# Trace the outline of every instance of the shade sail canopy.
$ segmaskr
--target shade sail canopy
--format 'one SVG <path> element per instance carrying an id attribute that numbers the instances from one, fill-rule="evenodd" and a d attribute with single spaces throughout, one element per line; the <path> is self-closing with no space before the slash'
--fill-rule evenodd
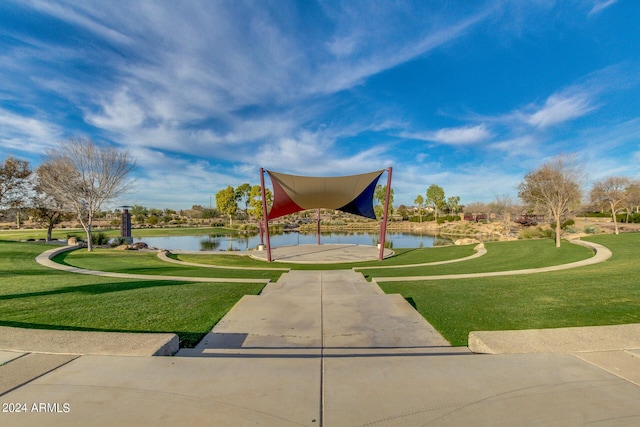
<path id="1" fill-rule="evenodd" d="M 266 170 L 272 180 L 274 202 L 268 214 L 268 219 L 273 219 L 285 215 L 309 209 L 325 208 L 338 210 L 373 219 L 376 219 L 373 207 L 373 199 L 375 188 L 379 178 L 385 170 L 356 175 L 335 177 L 314 177 L 290 175 Z"/>

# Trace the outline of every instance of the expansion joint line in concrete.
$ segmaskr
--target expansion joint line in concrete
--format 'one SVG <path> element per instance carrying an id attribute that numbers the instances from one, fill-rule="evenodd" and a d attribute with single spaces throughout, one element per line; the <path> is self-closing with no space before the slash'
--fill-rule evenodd
<path id="1" fill-rule="evenodd" d="M 324 272 L 320 272 L 320 317 L 321 337 L 320 360 L 320 390 L 319 426 L 322 427 L 324 418 L 324 393 L 325 385 L 324 383 L 325 379 L 324 375 L 325 367 L 325 359 L 324 355 L 325 341 L 324 314 L 324 307 L 325 307 L 323 295 L 324 281 Z"/>

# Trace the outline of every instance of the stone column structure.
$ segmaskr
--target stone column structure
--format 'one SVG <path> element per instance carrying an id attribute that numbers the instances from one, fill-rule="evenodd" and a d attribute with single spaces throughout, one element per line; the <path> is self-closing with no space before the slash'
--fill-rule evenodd
<path id="1" fill-rule="evenodd" d="M 124 240 L 124 243 L 129 244 L 133 243 L 133 240 L 131 232 L 131 215 L 129 211 L 130 206 L 122 206 L 121 220 L 120 229 L 121 233 L 120 237 Z"/>

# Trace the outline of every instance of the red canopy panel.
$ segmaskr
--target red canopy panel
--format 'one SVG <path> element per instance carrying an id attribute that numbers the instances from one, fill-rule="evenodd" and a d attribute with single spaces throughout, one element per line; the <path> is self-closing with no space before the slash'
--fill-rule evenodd
<path id="1" fill-rule="evenodd" d="M 325 208 L 338 210 L 374 219 L 373 200 L 374 192 L 379 178 L 385 170 L 381 170 L 357 175 L 334 177 L 313 177 L 290 175 L 271 171 L 267 171 L 271 179 L 274 192 L 274 201 L 268 216 L 269 220 L 285 215 L 309 209 Z"/>

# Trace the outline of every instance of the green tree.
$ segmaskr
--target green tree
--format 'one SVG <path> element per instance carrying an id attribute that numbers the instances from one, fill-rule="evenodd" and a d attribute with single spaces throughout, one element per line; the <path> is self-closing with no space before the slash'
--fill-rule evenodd
<path id="1" fill-rule="evenodd" d="M 263 218 L 262 194 L 261 190 L 261 186 L 257 185 L 251 186 L 250 197 L 250 206 L 249 211 L 250 215 L 258 219 L 259 220 Z M 273 202 L 273 195 L 270 189 L 266 188 L 265 193 L 267 202 L 267 206 L 271 206 Z"/>
<path id="2" fill-rule="evenodd" d="M 414 201 L 418 209 L 419 221 L 422 222 L 423 209 L 424 205 L 424 200 L 423 196 L 419 194 Z"/>
<path id="3" fill-rule="evenodd" d="M 454 196 L 447 198 L 446 206 L 450 214 L 455 215 L 460 209 L 460 197 L 458 196 Z"/>
<path id="4" fill-rule="evenodd" d="M 251 199 L 251 185 L 248 183 L 243 183 L 235 189 L 236 197 L 237 202 L 243 202 L 245 214 L 249 212 L 248 211 Z"/>
<path id="5" fill-rule="evenodd" d="M 233 215 L 237 212 L 237 207 L 236 194 L 232 186 L 229 186 L 224 189 L 216 193 L 216 206 L 218 211 L 228 216 L 230 225 L 232 224 Z"/>
<path id="6" fill-rule="evenodd" d="M 403 220 L 407 220 L 409 215 L 408 216 L 408 211 L 407 207 L 403 204 L 401 204 L 397 209 L 397 213 L 401 216 Z"/>
<path id="7" fill-rule="evenodd" d="M 434 184 L 428 187 L 426 194 L 426 205 L 433 207 L 435 220 L 437 221 L 438 216 L 438 212 L 446 207 L 445 197 L 445 193 L 442 187 Z"/>
<path id="8" fill-rule="evenodd" d="M 145 207 L 141 205 L 133 205 L 129 210 L 130 214 L 134 217 L 136 222 L 139 224 L 144 224 L 146 221 L 148 214 L 148 209 Z"/>
<path id="9" fill-rule="evenodd" d="M 201 213 L 201 218 L 203 219 L 207 219 L 209 220 L 209 224 L 211 224 L 211 220 L 215 217 L 217 213 L 215 209 L 211 208 L 204 208 Z"/>
<path id="10" fill-rule="evenodd" d="M 387 186 L 377 185 L 374 191 L 374 200 L 380 204 L 376 206 L 375 205 L 374 210 L 378 219 L 381 219 L 384 207 L 386 196 Z M 394 190 L 392 187 L 390 190 L 388 212 L 387 218 L 390 218 L 393 211 Z"/>

